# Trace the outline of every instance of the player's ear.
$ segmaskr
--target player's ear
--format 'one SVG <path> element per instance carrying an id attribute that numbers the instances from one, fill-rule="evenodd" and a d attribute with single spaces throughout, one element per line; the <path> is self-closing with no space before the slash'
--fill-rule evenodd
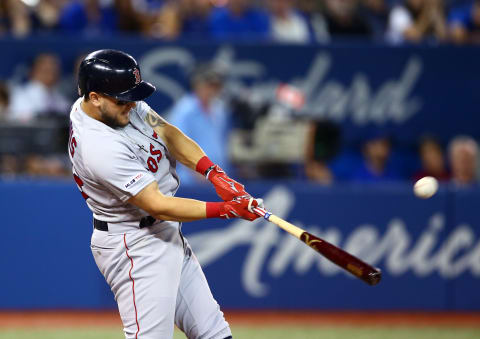
<path id="1" fill-rule="evenodd" d="M 89 101 L 95 106 L 99 106 L 101 105 L 100 100 L 101 96 L 98 93 L 94 92 L 90 92 L 88 96 L 89 97 Z"/>

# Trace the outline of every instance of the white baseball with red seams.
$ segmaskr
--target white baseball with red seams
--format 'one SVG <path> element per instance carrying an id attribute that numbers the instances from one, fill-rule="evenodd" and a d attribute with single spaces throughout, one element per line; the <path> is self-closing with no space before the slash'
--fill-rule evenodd
<path id="1" fill-rule="evenodd" d="M 190 338 L 202 338 L 221 339 L 231 336 L 230 328 L 213 296 L 200 266 L 187 241 L 182 235 L 180 222 L 156 220 L 150 227 L 139 228 L 139 222 L 147 213 L 126 201 L 151 183 L 157 181 L 159 190 L 166 196 L 174 196 L 180 182 L 175 171 L 175 161 L 168 151 L 165 143 L 144 120 L 151 107 L 139 100 L 130 111 L 130 121 L 126 127 L 112 128 L 90 117 L 81 109 L 82 97 L 72 106 L 69 151 L 75 180 L 94 218 L 107 223 L 108 231 L 94 229 L 91 240 L 91 248 L 96 264 L 110 286 L 118 306 L 126 338 L 144 339 L 173 338 L 174 324 Z"/>
<path id="2" fill-rule="evenodd" d="M 414 185 L 414 192 L 417 197 L 424 199 L 430 198 L 431 197 L 437 192 L 438 188 L 438 182 L 435 178 L 430 176 L 426 176 L 418 180 Z"/>

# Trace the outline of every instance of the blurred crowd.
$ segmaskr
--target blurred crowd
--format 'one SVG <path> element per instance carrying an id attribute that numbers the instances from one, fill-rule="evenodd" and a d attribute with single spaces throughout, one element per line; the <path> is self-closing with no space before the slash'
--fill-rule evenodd
<path id="1" fill-rule="evenodd" d="M 61 65 L 59 57 L 55 54 L 47 53 L 41 53 L 35 57 L 28 69 L 25 81 L 10 85 L 6 82 L 0 82 L 0 173 L 4 176 L 28 175 L 61 177 L 70 175 L 69 161 L 66 157 L 65 147 L 68 136 L 68 112 L 74 98 L 68 95 L 76 86 L 72 79 L 62 79 L 69 83 L 65 86 L 61 86 L 62 82 Z"/>
<path id="2" fill-rule="evenodd" d="M 414 182 L 426 176 L 433 176 L 442 183 L 451 183 L 458 187 L 471 187 L 479 184 L 479 166 L 480 158 L 478 142 L 468 135 L 459 135 L 444 143 L 432 135 L 424 135 L 418 140 L 412 153 L 406 156 L 400 150 L 395 148 L 395 139 L 390 135 L 378 131 L 369 135 L 362 140 L 357 153 L 346 150 L 338 150 L 338 144 L 332 143 L 336 138 L 329 130 L 337 130 L 337 127 L 328 122 L 317 122 L 311 124 L 311 128 L 305 162 L 305 172 L 308 179 L 319 184 L 328 185 L 334 182 L 343 182 L 384 183 L 410 180 Z M 325 151 L 334 148 L 333 153 Z M 330 134 L 330 139 L 324 136 Z"/>
<path id="3" fill-rule="evenodd" d="M 166 114 L 167 119 L 199 143 L 212 160 L 240 179 L 252 179 L 285 178 L 306 180 L 323 185 L 329 185 L 336 182 L 353 182 L 380 183 L 413 180 L 426 176 L 432 176 L 443 182 L 451 182 L 459 186 L 477 185 L 480 156 L 477 142 L 470 136 L 460 135 L 447 142 L 432 135 L 425 135 L 405 154 L 405 145 L 397 149 L 394 137 L 379 129 L 374 129 L 354 146 L 343 144 L 341 127 L 328 120 L 299 122 L 307 128 L 297 131 L 294 120 L 282 118 L 278 121 L 278 109 L 283 98 L 279 94 L 276 102 L 256 110 L 238 98 L 226 95 L 226 74 L 212 63 L 198 64 L 190 76 L 190 89 Z M 32 61 L 26 81 L 11 87 L 0 84 L 0 171 L 1 177 L 38 176 L 70 178 L 71 172 L 66 150 L 68 135 L 68 118 L 69 106 L 77 98 L 75 78 L 62 79 L 59 59 L 55 54 L 41 53 Z M 246 142 L 252 147 L 244 149 L 245 157 L 238 156 L 229 143 L 232 135 L 240 132 L 249 132 Z M 195 174 L 179 165 L 178 171 L 184 184 L 193 184 L 203 182 Z M 275 139 L 268 138 L 268 129 L 255 133 L 266 138 L 257 142 L 252 137 L 263 119 L 263 125 L 274 129 Z M 281 159 L 267 158 L 273 147 L 281 147 Z M 293 91 L 283 94 L 294 105 L 298 100 Z M 288 161 L 288 153 L 303 157 Z M 267 148 L 266 153 L 261 153 L 262 146 Z M 42 125 L 46 127 L 46 133 L 41 130 Z M 277 137 L 287 138 L 285 143 Z M 27 129 L 33 126 L 35 133 Z M 287 91 L 284 87 L 279 93 Z"/>
<path id="4" fill-rule="evenodd" d="M 398 43 L 407 42 L 434 42 L 475 43 L 480 37 L 480 0 L 174 0 L 1 0 L 0 5 L 0 35 L 20 37 L 48 32 L 68 32 L 93 36 L 126 32 L 159 39 L 201 39 L 210 38 L 224 40 L 240 39 L 294 43 L 324 42 L 344 38 L 361 37 Z M 450 140 L 441 140 L 429 134 L 416 141 L 406 153 L 398 149 L 394 137 L 379 130 L 371 133 L 354 146 L 342 144 L 342 130 L 330 121 L 303 122 L 305 130 L 294 121 L 275 122 L 279 111 L 286 106 L 293 107 L 302 102 L 302 96 L 287 86 L 278 89 L 278 101 L 255 109 L 237 96 L 226 95 L 224 74 L 211 64 L 199 65 L 190 76 L 190 91 L 171 108 L 167 118 L 200 144 L 213 160 L 240 179 L 252 179 L 280 177 L 307 180 L 325 185 L 345 181 L 378 182 L 416 180 L 427 175 L 463 186 L 477 184 L 480 157 L 477 142 L 469 136 L 459 136 Z M 0 177 L 35 176 L 71 177 L 71 173 L 65 147 L 68 137 L 68 119 L 69 107 L 77 97 L 75 71 L 68 75 L 62 74 L 61 60 L 53 53 L 41 53 L 36 56 L 25 72 L 23 81 L 0 83 Z M 197 183 L 198 178 L 180 166 L 178 170 L 184 184 Z M 272 154 L 272 147 L 282 147 L 282 159 L 266 159 L 265 154 Z M 265 137 L 255 145 L 251 138 L 259 127 L 264 129 L 256 135 Z M 284 140 L 266 138 L 270 129 Z M 75 60 L 74 71 L 84 55 Z M 228 144 L 234 136 L 233 147 Z M 269 149 L 262 154 L 261 147 Z"/>
<path id="5" fill-rule="evenodd" d="M 1 0 L 0 5 L 0 34 L 9 35 L 20 38 L 30 34 L 59 33 L 73 33 L 88 36 L 122 33 L 140 34 L 150 38 L 169 40 L 180 39 L 227 39 L 272 41 L 282 43 L 298 43 L 325 42 L 345 38 L 360 38 L 397 44 L 425 42 L 440 43 L 477 43 L 480 38 L 480 0 L 474 0 Z"/>

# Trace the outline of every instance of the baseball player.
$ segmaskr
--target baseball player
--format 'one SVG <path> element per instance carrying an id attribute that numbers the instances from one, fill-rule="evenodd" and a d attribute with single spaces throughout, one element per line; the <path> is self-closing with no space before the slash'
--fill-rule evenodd
<path id="1" fill-rule="evenodd" d="M 142 80 L 138 64 L 131 55 L 115 50 L 98 50 L 88 55 L 80 65 L 78 85 L 80 98 L 74 103 L 70 115 L 71 123 L 69 150 L 74 179 L 93 215 L 93 230 L 91 248 L 96 264 L 110 286 L 118 306 L 126 338 L 158 339 L 172 338 L 175 323 L 189 338 L 216 339 L 232 338 L 230 328 L 211 293 L 203 272 L 187 241 L 181 234 L 181 222 L 209 218 L 243 218 L 251 221 L 259 217 L 251 209 L 259 204 L 245 192 L 244 186 L 228 177 L 219 166 L 212 163 L 197 144 L 154 112 L 143 100 L 156 91 L 154 86 Z M 176 160 L 206 176 L 224 202 L 208 202 L 174 197 L 179 184 L 175 169 Z"/>

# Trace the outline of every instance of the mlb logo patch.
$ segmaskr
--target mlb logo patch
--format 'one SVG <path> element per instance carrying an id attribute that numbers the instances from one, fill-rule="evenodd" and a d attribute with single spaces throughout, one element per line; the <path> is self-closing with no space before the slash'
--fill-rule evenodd
<path id="1" fill-rule="evenodd" d="M 136 183 L 143 175 L 144 174 L 140 173 L 138 174 L 128 182 L 124 185 L 125 189 L 127 189 Z"/>

